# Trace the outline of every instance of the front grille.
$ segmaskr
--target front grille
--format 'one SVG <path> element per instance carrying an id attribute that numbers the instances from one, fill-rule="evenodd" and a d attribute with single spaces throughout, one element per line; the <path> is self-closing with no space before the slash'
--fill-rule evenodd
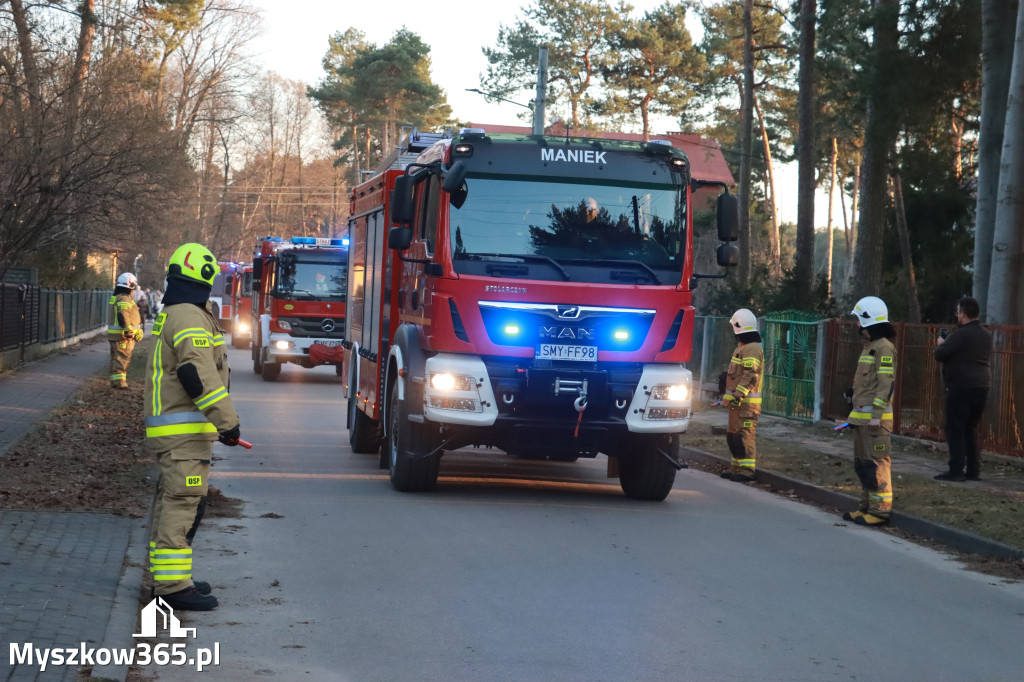
<path id="1" fill-rule="evenodd" d="M 290 336 L 308 338 L 340 339 L 344 338 L 344 330 L 345 318 L 321 317 L 281 317 L 280 321 L 289 323 L 291 327 Z M 324 330 L 324 320 L 330 320 L 334 325 L 334 329 L 328 332 Z"/>
<path id="2" fill-rule="evenodd" d="M 480 301 L 480 310 L 488 338 L 497 345 L 537 347 L 540 343 L 597 346 L 598 350 L 635 351 L 643 345 L 655 317 L 655 310 L 546 304 L 522 304 Z"/>

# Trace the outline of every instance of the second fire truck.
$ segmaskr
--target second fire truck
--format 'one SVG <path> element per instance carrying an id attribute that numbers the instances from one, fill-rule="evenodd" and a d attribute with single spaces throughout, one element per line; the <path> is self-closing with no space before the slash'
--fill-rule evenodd
<path id="1" fill-rule="evenodd" d="M 323 364 L 341 366 L 346 307 L 348 258 L 347 239 L 292 237 L 288 242 L 276 237 L 264 237 L 257 245 L 253 258 L 251 320 L 253 370 L 267 381 L 274 381 L 279 377 L 283 363 L 293 363 L 307 368 Z"/>
<path id="2" fill-rule="evenodd" d="M 346 376 L 350 441 L 355 452 L 379 452 L 394 487 L 405 492 L 435 487 L 442 452 L 472 445 L 493 446 L 514 456 L 558 460 L 604 455 L 627 497 L 660 501 L 668 495 L 679 467 L 672 441 L 687 430 L 691 413 L 693 378 L 683 363 L 690 361 L 695 311 L 692 304 L 694 191 L 713 183 L 691 178 L 688 157 L 670 144 L 506 134 L 468 128 L 455 135 L 416 134 L 407 138 L 390 168 L 353 189 L 351 204 Z M 738 208 L 734 195 L 718 195 L 719 240 L 736 240 Z M 736 264 L 735 246 L 723 243 L 718 252 L 719 266 Z"/>

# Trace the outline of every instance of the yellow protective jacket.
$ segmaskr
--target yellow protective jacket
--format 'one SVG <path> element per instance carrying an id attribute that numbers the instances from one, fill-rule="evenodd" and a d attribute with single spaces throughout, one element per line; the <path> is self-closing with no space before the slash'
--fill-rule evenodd
<path id="1" fill-rule="evenodd" d="M 723 398 L 727 403 L 734 397 L 742 401 L 739 407 L 751 414 L 757 414 L 761 413 L 763 382 L 763 373 L 764 355 L 761 343 L 757 342 L 752 342 L 737 346 L 730 361 Z"/>
<path id="2" fill-rule="evenodd" d="M 867 426 L 872 419 L 878 419 L 882 427 L 892 431 L 893 413 L 892 403 L 894 391 L 896 360 L 894 345 L 888 338 L 880 338 L 869 342 L 864 342 L 853 382 L 852 408 L 848 418 L 850 425 Z"/>
<path id="3" fill-rule="evenodd" d="M 147 444 L 153 452 L 164 452 L 193 441 L 214 441 L 220 433 L 239 425 L 239 419 L 228 392 L 229 372 L 224 338 L 207 302 L 205 310 L 191 303 L 181 303 L 165 307 L 154 324 L 153 333 L 156 339 L 148 365 L 145 389 L 145 418 Z M 179 378 L 178 369 L 187 364 L 194 365 L 202 392 L 193 399 Z"/>
<path id="4" fill-rule="evenodd" d="M 123 337 L 123 331 L 128 330 L 134 331 L 142 328 L 141 314 L 137 305 L 133 298 L 129 294 L 111 295 L 109 302 L 110 306 L 108 317 L 108 339 L 119 339 Z"/>

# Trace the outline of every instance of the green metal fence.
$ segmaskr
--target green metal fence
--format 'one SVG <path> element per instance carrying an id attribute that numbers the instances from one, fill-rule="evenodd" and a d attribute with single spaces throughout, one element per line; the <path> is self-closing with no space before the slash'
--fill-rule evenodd
<path id="1" fill-rule="evenodd" d="M 816 316 L 796 311 L 782 311 L 767 314 L 762 326 L 764 330 L 765 376 L 762 409 L 764 413 L 812 422 L 815 418 L 815 407 L 819 321 Z"/>

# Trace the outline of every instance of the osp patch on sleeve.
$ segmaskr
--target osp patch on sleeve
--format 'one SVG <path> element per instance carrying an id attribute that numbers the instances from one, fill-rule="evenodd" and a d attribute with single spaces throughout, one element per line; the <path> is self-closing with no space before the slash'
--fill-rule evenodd
<path id="1" fill-rule="evenodd" d="M 881 356 L 880 361 L 883 364 L 892 364 L 893 362 L 893 357 L 891 356 Z"/>
<path id="2" fill-rule="evenodd" d="M 166 313 L 159 313 L 155 322 L 154 323 L 152 333 L 155 335 L 159 335 L 161 332 L 166 319 Z"/>
<path id="3" fill-rule="evenodd" d="M 186 487 L 196 487 L 202 485 L 202 476 L 186 476 Z"/>
<path id="4" fill-rule="evenodd" d="M 193 337 L 192 340 L 193 346 L 198 347 L 210 347 L 210 340 L 207 338 Z"/>

